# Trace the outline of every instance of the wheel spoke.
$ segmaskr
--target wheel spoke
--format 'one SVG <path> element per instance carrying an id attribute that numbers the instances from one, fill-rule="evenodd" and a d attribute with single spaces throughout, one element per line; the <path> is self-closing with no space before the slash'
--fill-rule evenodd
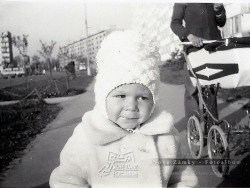
<path id="1" fill-rule="evenodd" d="M 215 138 L 214 136 L 215 140 L 215 145 L 217 145 L 217 139 L 216 130 L 214 128 L 214 134 Z"/>

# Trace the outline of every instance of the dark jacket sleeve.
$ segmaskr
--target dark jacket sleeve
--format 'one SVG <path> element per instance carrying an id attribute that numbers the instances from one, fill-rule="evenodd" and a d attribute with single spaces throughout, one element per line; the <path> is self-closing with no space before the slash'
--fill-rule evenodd
<path id="1" fill-rule="evenodd" d="M 226 21 L 226 12 L 224 6 L 223 6 L 217 11 L 215 11 L 216 22 L 219 27 L 223 27 L 225 25 Z"/>
<path id="2" fill-rule="evenodd" d="M 180 39 L 181 40 L 186 39 L 187 37 L 190 33 L 190 31 L 183 26 L 183 19 L 185 14 L 186 4 L 182 3 L 175 3 L 173 8 L 173 12 L 170 26 L 172 30 Z"/>

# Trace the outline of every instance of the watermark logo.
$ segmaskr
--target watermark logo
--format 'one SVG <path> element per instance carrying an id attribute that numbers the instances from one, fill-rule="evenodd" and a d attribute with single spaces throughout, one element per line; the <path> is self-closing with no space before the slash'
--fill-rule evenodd
<path id="1" fill-rule="evenodd" d="M 122 153 L 109 152 L 107 162 L 98 172 L 98 174 L 102 177 L 112 175 L 117 178 L 137 178 L 138 176 L 138 164 L 135 163 L 134 153 L 131 151 L 127 152 L 120 152 Z"/>
<path id="2" fill-rule="evenodd" d="M 190 166 L 197 165 L 239 165 L 241 164 L 241 160 L 237 159 L 179 159 L 167 158 L 164 158 L 160 159 L 153 159 L 152 162 L 155 165 L 171 165 L 169 166 L 176 165 L 192 165 Z"/>

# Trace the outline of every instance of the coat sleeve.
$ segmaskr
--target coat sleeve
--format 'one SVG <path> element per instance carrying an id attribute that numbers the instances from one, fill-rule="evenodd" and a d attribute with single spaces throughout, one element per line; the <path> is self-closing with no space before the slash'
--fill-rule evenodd
<path id="1" fill-rule="evenodd" d="M 179 165 L 175 165 L 174 169 L 170 177 L 168 184 L 169 187 L 173 188 L 178 187 L 182 188 L 189 187 L 198 187 L 198 179 L 194 171 L 191 166 Z M 175 139 L 178 145 L 178 159 L 182 159 L 185 158 L 184 155 L 187 151 L 186 147 L 183 145 L 179 135 L 180 135 L 178 131 L 175 129 L 174 131 Z"/>
<path id="2" fill-rule="evenodd" d="M 87 156 L 85 152 L 86 147 L 84 146 L 87 146 L 86 141 L 84 134 L 83 125 L 82 127 L 81 122 L 75 129 L 73 135 L 71 136 L 66 144 L 63 149 L 60 155 L 60 164 L 57 168 L 53 170 L 52 174 L 51 174 L 49 183 L 51 188 L 84 188 L 89 187 L 88 179 L 87 174 Z"/>
<path id="3" fill-rule="evenodd" d="M 186 5 L 187 4 L 181 3 L 175 3 L 173 8 L 173 12 L 170 26 L 173 32 L 179 37 L 182 42 L 183 39 L 187 39 L 187 37 L 190 33 L 190 31 L 183 26 L 183 21 L 185 13 Z"/>

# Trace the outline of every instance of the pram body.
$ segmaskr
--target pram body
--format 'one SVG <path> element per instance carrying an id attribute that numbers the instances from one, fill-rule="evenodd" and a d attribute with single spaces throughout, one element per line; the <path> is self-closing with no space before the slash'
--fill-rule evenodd
<path id="1" fill-rule="evenodd" d="M 248 48 L 234 48 L 222 51 L 210 52 L 204 49 L 204 48 L 194 53 L 190 53 L 188 56 L 190 62 L 193 70 L 199 80 L 201 85 L 208 85 L 220 83 L 220 88 L 235 88 L 245 86 L 250 86 L 250 47 Z M 196 85 L 196 80 L 190 72 L 190 77 L 192 82 L 195 87 Z"/>
<path id="2" fill-rule="evenodd" d="M 192 45 L 186 46 L 184 54 L 188 67 L 190 78 L 194 86 L 197 86 L 199 98 L 199 112 L 195 112 L 193 116 L 190 117 L 187 126 L 187 138 L 190 151 L 193 158 L 200 159 L 203 152 L 204 143 L 208 143 L 208 153 L 210 160 L 224 161 L 230 158 L 229 154 L 230 150 L 228 145 L 229 139 L 236 131 L 232 131 L 232 127 L 225 119 L 216 119 L 210 111 L 211 108 L 207 105 L 206 100 L 209 96 L 209 93 L 204 93 L 208 87 L 216 87 L 216 91 L 212 101 L 218 100 L 216 98 L 218 88 L 235 88 L 245 86 L 250 86 L 250 37 L 243 38 L 235 38 L 225 39 L 207 44 L 201 49 L 191 50 L 195 48 Z M 216 165 L 212 165 L 213 170 L 218 177 L 222 177 L 227 174 L 230 165 L 226 163 Z M 240 133 L 245 133 L 250 139 L 250 127 L 248 124 L 244 130 L 240 131 Z"/>

